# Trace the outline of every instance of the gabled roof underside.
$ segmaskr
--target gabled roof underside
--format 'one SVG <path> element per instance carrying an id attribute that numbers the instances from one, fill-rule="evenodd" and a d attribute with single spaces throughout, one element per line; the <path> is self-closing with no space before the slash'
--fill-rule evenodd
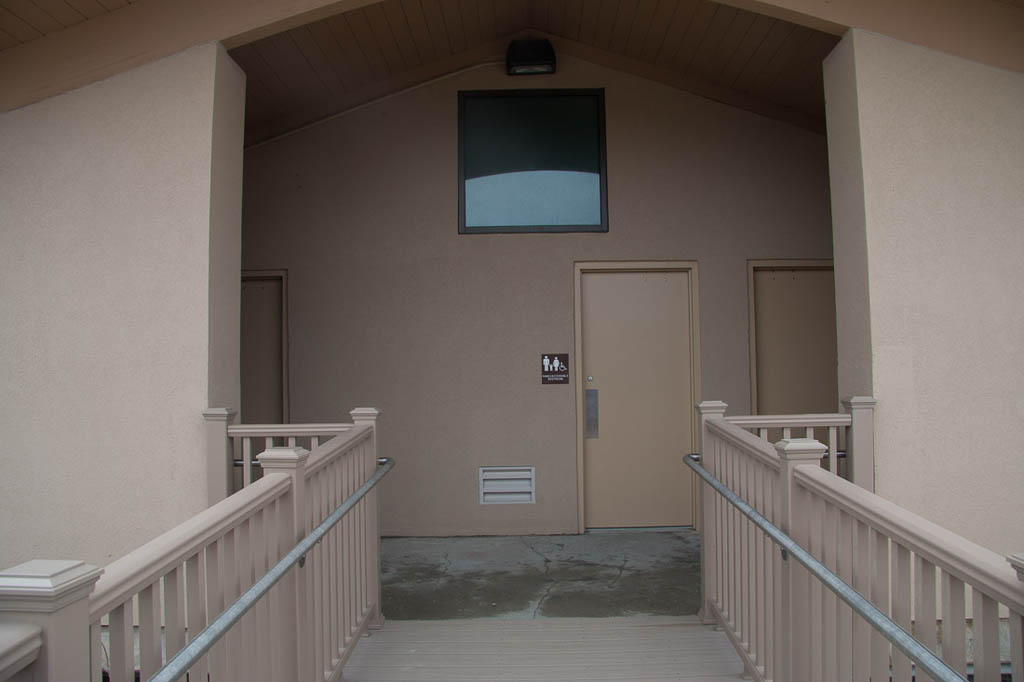
<path id="1" fill-rule="evenodd" d="M 839 40 L 837 36 L 708 0 L 385 0 L 314 21 L 232 49 L 230 54 L 248 74 L 246 144 L 254 144 L 438 76 L 503 56 L 509 38 L 527 34 L 552 37 L 558 51 L 665 83 L 714 99 L 816 130 L 825 129 L 821 62 Z"/>

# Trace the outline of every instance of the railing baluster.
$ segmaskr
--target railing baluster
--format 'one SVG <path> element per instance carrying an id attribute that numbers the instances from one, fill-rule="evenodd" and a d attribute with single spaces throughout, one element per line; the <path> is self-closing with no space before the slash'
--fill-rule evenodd
<path id="1" fill-rule="evenodd" d="M 823 652 L 824 645 L 823 636 L 825 625 L 823 621 L 824 609 L 823 586 L 819 580 L 810 580 L 809 608 L 811 638 L 809 644 L 811 680 L 826 680 L 824 667 Z M 822 538 L 824 517 L 826 512 L 824 500 L 807 494 L 808 503 L 803 509 L 809 516 L 809 534 L 807 547 L 811 554 L 820 561 L 824 561 L 824 554 Z"/>
<path id="2" fill-rule="evenodd" d="M 966 622 L 964 584 L 960 579 L 943 571 L 942 584 L 942 609 L 943 613 L 942 630 L 942 657 L 945 662 L 960 673 L 966 675 L 966 641 L 965 628 Z"/>
<path id="3" fill-rule="evenodd" d="M 1010 610 L 1009 617 L 1010 651 L 1012 676 L 1013 680 L 1024 680 L 1024 614 Z"/>
<path id="4" fill-rule="evenodd" d="M 249 486 L 252 481 L 252 464 L 253 460 L 252 443 L 253 438 L 245 437 L 242 441 L 243 465 L 242 476 L 243 482 L 243 486 Z"/>
<path id="5" fill-rule="evenodd" d="M 207 624 L 205 575 L 205 571 L 201 561 L 202 551 L 187 558 L 185 565 L 185 577 L 187 618 L 187 628 L 186 633 L 188 641 L 192 641 Z M 189 675 L 190 679 L 206 680 L 208 673 L 208 657 L 204 657 L 190 669 Z"/>
<path id="6" fill-rule="evenodd" d="M 90 682 L 102 682 L 102 674 L 105 661 L 104 650 L 102 646 L 101 631 L 101 625 L 98 621 L 90 624 L 89 632 L 90 642 Z"/>
<path id="7" fill-rule="evenodd" d="M 889 565 L 890 561 L 888 536 L 872 528 L 870 532 L 871 541 L 871 556 L 873 567 L 871 579 L 870 597 L 875 606 L 884 613 L 888 613 L 890 585 Z M 889 678 L 890 672 L 890 644 L 886 638 L 876 630 L 872 630 L 871 639 L 871 674 L 872 680 L 884 680 Z"/>
<path id="8" fill-rule="evenodd" d="M 839 476 L 838 460 L 837 456 L 838 448 L 838 427 L 831 425 L 828 429 L 828 455 L 829 469 L 834 475 Z"/>
<path id="9" fill-rule="evenodd" d="M 853 656 L 854 648 L 854 615 L 851 607 L 844 602 L 840 602 L 837 605 L 836 646 L 838 677 L 839 682 L 852 682 L 854 678 Z M 839 509 L 837 548 L 836 560 L 837 564 L 837 575 L 849 585 L 854 585 L 854 521 L 850 515 Z"/>
<path id="10" fill-rule="evenodd" d="M 184 570 L 182 565 L 178 565 L 163 577 L 163 595 L 165 630 L 165 660 L 168 660 L 185 645 L 185 592 L 183 582 Z"/>
<path id="11" fill-rule="evenodd" d="M 133 612 L 132 600 L 130 600 L 112 610 L 109 615 L 109 640 L 110 662 L 109 672 L 111 682 L 134 682 L 134 657 Z"/>
<path id="12" fill-rule="evenodd" d="M 838 679 L 838 668 L 836 651 L 837 641 L 837 598 L 831 591 L 823 590 L 822 621 L 822 679 Z M 824 507 L 821 539 L 822 545 L 822 562 L 833 572 L 838 572 L 837 555 L 839 534 L 838 511 L 834 505 L 823 500 Z"/>
<path id="13" fill-rule="evenodd" d="M 860 594 L 866 598 L 870 597 L 871 572 L 870 553 L 870 527 L 856 519 L 855 524 L 855 534 L 853 586 Z M 862 654 L 870 651 L 872 630 L 868 622 L 858 617 L 854 621 L 854 630 L 853 651 L 861 653 L 853 657 L 853 679 L 859 682 L 870 679 L 870 656 Z"/>
<path id="14" fill-rule="evenodd" d="M 162 665 L 161 656 L 160 613 L 157 605 L 158 593 L 158 585 L 151 584 L 141 590 L 138 597 L 139 611 L 139 667 L 142 679 L 146 679 L 156 672 Z"/>
<path id="15" fill-rule="evenodd" d="M 973 624 L 974 682 L 1000 682 L 1001 678 L 999 647 L 999 630 L 998 605 L 993 599 L 975 587 L 973 593 Z"/>
<path id="16" fill-rule="evenodd" d="M 937 654 L 938 651 L 938 638 L 936 596 L 936 569 L 934 564 L 919 555 L 915 555 L 914 583 L 915 587 L 915 619 L 914 636 L 926 647 Z M 919 672 L 917 682 L 933 682 L 932 678 L 923 672 Z"/>
<path id="17" fill-rule="evenodd" d="M 910 550 L 895 541 L 892 544 L 892 593 L 891 597 L 892 605 L 892 619 L 906 631 L 911 633 L 911 606 L 912 600 L 911 577 L 911 559 Z M 911 663 L 908 657 L 893 646 L 892 653 L 892 678 L 894 682 L 911 682 Z"/>
<path id="18" fill-rule="evenodd" d="M 751 537 L 753 553 L 753 579 L 751 587 L 754 599 L 752 621 L 754 625 L 754 630 L 751 640 L 757 664 L 764 670 L 766 664 L 765 637 L 766 626 L 765 621 L 765 564 L 763 534 L 751 523 Z M 752 494 L 750 498 L 752 504 L 759 512 L 764 513 L 764 468 L 760 464 L 752 462 Z"/>

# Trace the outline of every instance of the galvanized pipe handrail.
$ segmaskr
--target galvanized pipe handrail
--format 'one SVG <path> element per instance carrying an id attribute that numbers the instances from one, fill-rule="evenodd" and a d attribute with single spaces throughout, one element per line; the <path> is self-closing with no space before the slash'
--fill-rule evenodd
<path id="1" fill-rule="evenodd" d="M 701 465 L 699 453 L 684 456 L 685 463 L 707 483 L 753 522 L 770 538 L 811 572 L 818 579 L 896 647 L 914 661 L 921 670 L 929 675 L 937 682 L 967 682 L 965 678 L 939 658 L 814 557 L 785 533 L 771 523 Z"/>
<path id="2" fill-rule="evenodd" d="M 300 561 L 323 537 L 337 523 L 395 466 L 392 458 L 378 458 L 376 472 L 309 534 L 275 564 L 269 571 L 228 607 L 211 623 L 150 678 L 147 682 L 172 682 L 180 678 L 248 611 L 281 579 L 294 564 Z"/>

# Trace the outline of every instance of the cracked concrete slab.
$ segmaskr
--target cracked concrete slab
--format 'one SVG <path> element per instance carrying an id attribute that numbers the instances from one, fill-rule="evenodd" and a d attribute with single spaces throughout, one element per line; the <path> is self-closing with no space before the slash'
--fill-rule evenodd
<path id="1" fill-rule="evenodd" d="M 678 616 L 695 614 L 699 604 L 699 535 L 690 528 L 653 531 L 615 531 L 579 535 L 424 538 L 385 538 L 382 543 L 382 583 L 384 615 L 389 619 L 512 618 L 644 616 Z"/>

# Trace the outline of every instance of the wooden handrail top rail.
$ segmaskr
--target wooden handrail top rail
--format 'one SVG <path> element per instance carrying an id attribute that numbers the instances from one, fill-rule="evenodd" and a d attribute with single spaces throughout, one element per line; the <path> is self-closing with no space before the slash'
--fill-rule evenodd
<path id="1" fill-rule="evenodd" d="M 152 583 L 201 549 L 217 539 L 248 517 L 288 492 L 291 478 L 285 473 L 270 473 L 245 488 L 203 511 L 126 555 L 107 565 L 90 596 L 90 622 L 96 622 L 104 615 Z"/>
<path id="2" fill-rule="evenodd" d="M 43 644 L 42 629 L 39 625 L 29 623 L 9 622 L 0 624 L 0 680 L 8 680 L 37 659 Z"/>
<path id="3" fill-rule="evenodd" d="M 352 425 L 350 430 L 328 441 L 313 449 L 306 464 L 306 475 L 307 479 L 329 464 L 333 460 L 370 438 L 373 432 L 373 427 L 367 423 L 358 425 Z"/>
<path id="4" fill-rule="evenodd" d="M 732 416 L 725 417 L 725 420 L 742 428 L 779 428 L 792 427 L 799 428 L 803 427 L 822 428 L 834 426 L 851 426 L 852 418 L 850 414 L 840 413 L 830 414 L 774 415 L 754 415 Z"/>
<path id="5" fill-rule="evenodd" d="M 1024 585 L 1004 557 L 928 520 L 851 483 L 813 466 L 804 465 L 796 468 L 794 478 L 797 484 L 879 531 L 940 568 L 1019 613 L 1024 613 Z"/>
<path id="6" fill-rule="evenodd" d="M 714 417 L 706 421 L 708 430 L 723 440 L 743 450 L 747 454 L 757 459 L 763 464 L 778 472 L 781 466 L 779 458 L 772 445 L 749 432 L 731 423 L 728 418 Z"/>
<path id="7" fill-rule="evenodd" d="M 341 434 L 354 428 L 354 424 L 342 423 L 329 423 L 317 424 L 312 423 L 308 424 L 244 424 L 228 426 L 228 434 L 232 437 L 303 437 Z"/>

